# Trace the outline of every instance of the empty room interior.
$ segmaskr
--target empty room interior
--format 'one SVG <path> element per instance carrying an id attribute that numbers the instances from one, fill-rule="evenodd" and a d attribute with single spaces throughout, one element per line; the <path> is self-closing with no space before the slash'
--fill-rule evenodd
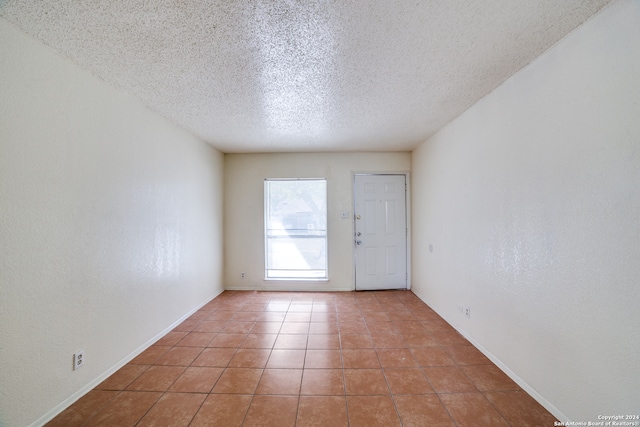
<path id="1" fill-rule="evenodd" d="M 389 2 L 276 1 L 100 2 L 0 0 L 0 426 L 81 425 L 308 425 L 383 426 L 541 425 L 619 422 L 640 426 L 640 4 L 637 0 Z M 153 370 L 165 374 L 163 387 L 141 385 Z M 189 375 L 200 380 L 196 389 L 180 389 Z M 334 375 L 330 388 L 322 375 Z"/>

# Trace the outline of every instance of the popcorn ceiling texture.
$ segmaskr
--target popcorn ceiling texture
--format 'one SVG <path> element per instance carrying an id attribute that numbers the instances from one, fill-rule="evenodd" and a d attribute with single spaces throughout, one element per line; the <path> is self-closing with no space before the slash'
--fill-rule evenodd
<path id="1" fill-rule="evenodd" d="M 558 1 L 496 0 L 481 2 L 468 0 L 424 1 L 383 0 L 368 2 L 309 1 L 256 1 L 29 0 L 0 0 L 0 16 L 107 82 L 141 100 L 144 104 L 225 152 L 316 151 L 362 150 L 381 151 L 411 150 L 607 4 L 611 0 L 568 0 Z"/>

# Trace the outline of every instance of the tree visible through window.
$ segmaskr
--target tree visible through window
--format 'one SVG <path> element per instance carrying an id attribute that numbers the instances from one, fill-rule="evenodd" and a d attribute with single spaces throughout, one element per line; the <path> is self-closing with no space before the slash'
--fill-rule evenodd
<path id="1" fill-rule="evenodd" d="M 266 179 L 265 184 L 265 278 L 270 279 L 295 279 L 310 280 L 327 278 L 327 196 L 325 179 Z"/>

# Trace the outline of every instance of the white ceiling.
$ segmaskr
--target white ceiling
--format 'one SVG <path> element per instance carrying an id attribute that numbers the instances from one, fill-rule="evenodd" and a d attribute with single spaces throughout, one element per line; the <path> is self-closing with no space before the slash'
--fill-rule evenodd
<path id="1" fill-rule="evenodd" d="M 364 1 L 342 0 L 258 0 L 0 0 L 0 15 L 108 83 L 138 98 L 144 104 L 225 152 L 326 151 L 410 151 L 607 4 L 611 0 L 390 0 Z"/>

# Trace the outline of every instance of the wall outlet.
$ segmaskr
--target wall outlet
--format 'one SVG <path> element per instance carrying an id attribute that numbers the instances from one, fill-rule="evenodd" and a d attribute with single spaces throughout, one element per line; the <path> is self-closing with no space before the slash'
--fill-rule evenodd
<path id="1" fill-rule="evenodd" d="M 470 307 L 466 306 L 465 306 L 463 310 L 464 316 L 469 319 L 470 317 Z"/>
<path id="2" fill-rule="evenodd" d="M 243 279 L 247 278 L 246 277 L 246 273 L 245 272 L 241 272 L 240 274 L 240 278 Z"/>
<path id="3" fill-rule="evenodd" d="M 73 370 L 76 370 L 84 366 L 84 350 L 80 350 L 73 355 Z"/>

